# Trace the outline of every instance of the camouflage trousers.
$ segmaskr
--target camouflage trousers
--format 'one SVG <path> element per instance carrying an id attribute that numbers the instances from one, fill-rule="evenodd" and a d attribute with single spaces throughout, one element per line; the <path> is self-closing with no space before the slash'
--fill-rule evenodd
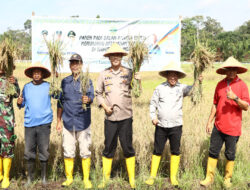
<path id="1" fill-rule="evenodd" d="M 17 137 L 14 134 L 14 127 L 6 125 L 7 126 L 0 126 L 0 156 L 4 158 L 13 158 L 14 156 L 14 147 L 15 143 L 14 142 Z"/>

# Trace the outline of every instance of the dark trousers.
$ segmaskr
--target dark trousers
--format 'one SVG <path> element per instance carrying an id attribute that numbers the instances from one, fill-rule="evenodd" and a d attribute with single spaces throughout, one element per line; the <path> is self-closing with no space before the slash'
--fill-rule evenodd
<path id="1" fill-rule="evenodd" d="M 182 126 L 179 126 L 171 128 L 165 128 L 157 126 L 156 125 L 155 131 L 155 135 L 154 150 L 153 154 L 156 155 L 162 155 L 167 139 L 169 139 L 171 154 L 174 155 L 180 155 L 180 144 L 182 133 Z"/>
<path id="2" fill-rule="evenodd" d="M 34 160 L 36 159 L 37 147 L 38 149 L 39 155 L 39 159 L 41 162 L 45 162 L 48 160 L 49 156 L 49 151 L 50 133 L 51 123 L 47 124 L 33 127 L 25 127 L 25 148 L 24 159 L 28 160 Z"/>
<path id="3" fill-rule="evenodd" d="M 214 126 L 211 137 L 210 143 L 209 156 L 217 159 L 218 157 L 224 142 L 225 142 L 225 155 L 227 159 L 228 160 L 232 161 L 235 160 L 236 146 L 237 143 L 239 139 L 239 136 L 232 136 L 224 134 L 217 130 L 216 126 Z"/>
<path id="4" fill-rule="evenodd" d="M 120 121 L 115 121 L 105 120 L 104 125 L 105 143 L 104 141 L 105 147 L 103 152 L 103 156 L 109 158 L 113 158 L 114 156 L 117 145 L 118 140 L 118 136 L 119 138 L 124 155 L 127 158 L 135 156 L 135 152 L 133 147 L 132 144 L 132 133 L 133 135 L 132 128 L 132 124 L 133 120 L 134 119 L 131 118 Z"/>

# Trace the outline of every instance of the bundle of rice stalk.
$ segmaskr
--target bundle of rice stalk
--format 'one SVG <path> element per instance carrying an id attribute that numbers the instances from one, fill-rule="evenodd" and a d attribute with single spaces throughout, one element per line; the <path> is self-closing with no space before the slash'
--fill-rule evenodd
<path id="1" fill-rule="evenodd" d="M 5 38 L 0 45 L 0 70 L 4 71 L 5 73 L 6 78 L 7 78 L 13 75 L 13 72 L 15 68 L 15 64 L 14 63 L 17 56 L 17 50 L 15 45 L 12 39 L 6 38 Z M 10 96 L 14 95 L 16 93 L 16 89 L 15 86 L 7 81 L 6 85 L 5 94 L 5 95 Z"/>
<path id="2" fill-rule="evenodd" d="M 63 46 L 62 42 L 58 40 L 54 40 L 54 38 L 50 41 L 45 40 L 47 45 L 50 61 L 52 77 L 52 81 L 50 87 L 50 95 L 59 96 L 59 95 L 62 91 L 60 85 L 60 78 L 58 74 L 61 66 L 63 66 Z"/>
<path id="3" fill-rule="evenodd" d="M 128 63 L 131 68 L 132 68 L 133 74 L 131 84 L 132 88 L 132 92 L 134 96 L 134 97 L 138 98 L 141 94 L 140 81 L 137 80 L 133 77 L 135 77 L 135 73 L 140 71 L 140 69 L 144 61 L 148 59 L 149 51 L 147 46 L 144 39 L 144 41 L 143 41 L 138 40 L 134 41 L 130 41 L 129 44 Z"/>
<path id="4" fill-rule="evenodd" d="M 214 61 L 215 56 L 214 52 L 210 50 L 207 46 L 203 45 L 198 41 L 195 44 L 195 46 L 194 50 L 191 55 L 190 58 L 193 63 L 194 67 L 194 85 L 190 93 L 191 93 L 191 100 L 195 106 L 197 104 L 201 101 L 202 97 L 202 84 L 199 80 L 199 78 L 202 74 L 207 68 L 211 67 Z"/>
<path id="5" fill-rule="evenodd" d="M 80 88 L 82 89 L 80 89 L 82 93 L 82 96 L 86 96 L 87 94 L 87 92 L 90 86 L 89 81 L 90 80 L 89 73 L 89 67 L 87 67 L 85 72 L 84 73 L 81 69 L 80 76 L 80 85 L 81 83 Z M 83 103 L 82 106 L 82 107 L 85 111 L 87 108 L 86 104 Z"/>

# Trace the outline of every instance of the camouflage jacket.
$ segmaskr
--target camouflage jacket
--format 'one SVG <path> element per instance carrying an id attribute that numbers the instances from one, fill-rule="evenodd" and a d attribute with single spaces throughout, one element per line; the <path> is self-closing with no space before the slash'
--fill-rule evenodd
<path id="1" fill-rule="evenodd" d="M 13 98 L 17 98 L 19 96 L 20 92 L 20 90 L 17 79 L 16 80 L 16 84 L 15 82 L 14 87 L 16 91 L 14 95 L 13 96 L 9 96 L 5 95 L 6 93 L 6 87 L 8 83 L 7 78 L 3 76 L 1 77 L 0 78 L 0 126 L 5 126 L 8 128 L 13 128 L 15 124 L 14 115 L 13 102 Z"/>

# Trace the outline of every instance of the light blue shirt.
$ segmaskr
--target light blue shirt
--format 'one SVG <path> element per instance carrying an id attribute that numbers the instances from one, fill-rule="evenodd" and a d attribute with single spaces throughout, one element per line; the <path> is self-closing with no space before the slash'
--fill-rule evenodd
<path id="1" fill-rule="evenodd" d="M 32 127 L 41 125 L 51 123 L 53 119 L 53 113 L 51 107 L 51 95 L 50 97 L 49 92 L 50 85 L 49 83 L 44 81 L 44 82 L 38 85 L 34 85 L 31 81 L 24 86 L 22 94 L 23 99 L 24 99 L 22 104 L 18 107 L 21 108 L 25 106 L 24 125 L 26 127 Z"/>
<path id="2" fill-rule="evenodd" d="M 183 97 L 187 96 L 192 88 L 192 86 L 188 86 L 188 85 L 177 82 L 175 86 L 171 86 L 168 82 L 165 82 L 156 87 L 156 88 L 151 99 L 150 104 L 150 116 L 152 120 L 154 119 L 158 119 L 159 123 L 158 122 L 158 126 L 166 128 L 170 128 L 178 126 L 183 125 L 183 120 L 182 116 L 183 114 L 182 109 L 183 101 Z"/>

